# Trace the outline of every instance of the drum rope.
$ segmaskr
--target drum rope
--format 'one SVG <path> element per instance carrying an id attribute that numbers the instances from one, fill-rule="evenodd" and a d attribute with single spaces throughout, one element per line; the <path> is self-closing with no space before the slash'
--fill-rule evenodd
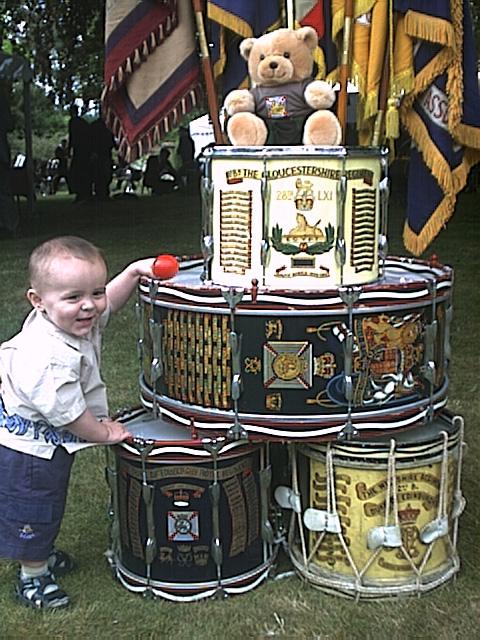
<path id="1" fill-rule="evenodd" d="M 458 504 L 458 509 L 459 513 L 454 517 L 454 522 L 452 536 L 452 545 L 454 553 L 456 554 L 458 536 L 459 516 L 465 505 L 465 500 L 462 494 L 461 487 L 461 479 L 463 459 L 463 451 L 465 446 L 464 437 L 464 419 L 460 416 L 454 416 L 454 422 L 459 422 L 459 449 L 457 465 L 457 471 L 455 491 L 455 498 Z"/>
<path id="2" fill-rule="evenodd" d="M 393 511 L 393 526 L 399 527 L 397 503 L 395 455 L 396 441 L 392 438 L 390 441 L 390 446 L 387 464 L 387 488 L 385 502 L 384 528 L 386 529 L 390 525 L 391 517 L 391 511 Z M 383 549 L 383 545 L 379 545 L 375 550 L 365 564 L 360 573 L 360 578 L 362 578 Z"/>
<path id="3" fill-rule="evenodd" d="M 334 517 L 340 521 L 339 515 L 337 511 L 335 486 L 335 482 L 333 458 L 333 453 L 331 449 L 331 443 L 328 443 L 326 462 L 327 470 L 327 505 L 328 513 L 334 515 Z M 340 526 L 337 534 L 351 567 L 355 574 L 356 582 L 361 581 L 361 577 L 345 539 Z"/>
<path id="4" fill-rule="evenodd" d="M 438 524 L 443 519 L 447 518 L 447 513 L 446 509 L 447 503 L 447 495 L 448 487 L 447 483 L 448 475 L 448 433 L 442 430 L 441 435 L 443 439 L 443 445 L 440 478 L 437 513 L 436 520 Z M 436 535 L 428 544 L 428 546 L 419 568 L 419 576 L 420 578 L 431 555 L 435 544 L 440 536 Z M 450 541 L 448 534 L 446 538 Z"/>

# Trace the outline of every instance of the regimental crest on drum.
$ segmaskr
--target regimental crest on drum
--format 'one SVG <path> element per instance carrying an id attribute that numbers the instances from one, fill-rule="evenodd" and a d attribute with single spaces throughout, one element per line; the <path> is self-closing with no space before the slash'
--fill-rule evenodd
<path id="1" fill-rule="evenodd" d="M 267 388 L 310 388 L 312 385 L 313 374 L 312 369 L 312 345 L 307 342 L 267 342 L 264 346 L 264 386 Z"/>

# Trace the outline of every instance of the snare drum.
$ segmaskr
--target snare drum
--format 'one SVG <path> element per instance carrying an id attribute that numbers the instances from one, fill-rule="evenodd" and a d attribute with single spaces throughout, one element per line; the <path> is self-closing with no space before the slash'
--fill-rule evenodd
<path id="1" fill-rule="evenodd" d="M 223 438 L 203 440 L 193 439 L 190 430 L 140 409 L 126 414 L 120 419 L 134 436 L 133 440 L 114 447 L 107 466 L 107 474 L 112 494 L 112 516 L 110 561 L 120 582 L 128 589 L 135 592 L 146 592 L 171 600 L 193 600 L 213 596 L 241 593 L 253 588 L 266 578 L 272 566 L 275 554 L 272 529 L 269 522 L 270 470 L 265 445 L 238 441 L 229 443 Z"/>
<path id="2" fill-rule="evenodd" d="M 277 288 L 314 289 L 336 285 L 352 285 L 374 281 L 379 275 L 379 244 L 385 233 L 384 225 L 386 197 L 381 201 L 381 190 L 386 188 L 386 181 L 382 182 L 387 170 L 386 152 L 376 148 L 344 147 L 299 147 L 274 147 L 245 148 L 233 147 L 214 147 L 205 151 L 203 190 L 205 247 L 213 247 L 211 278 L 214 283 L 222 285 L 249 286 L 253 278 L 264 284 Z"/>
<path id="3" fill-rule="evenodd" d="M 293 509 L 289 533 L 289 554 L 297 572 L 313 585 L 327 591 L 358 598 L 380 598 L 385 596 L 419 594 L 431 590 L 449 580 L 460 568 L 456 549 L 458 518 L 464 506 L 460 483 L 463 436 L 463 421 L 444 412 L 426 426 L 391 437 L 339 444 L 290 444 L 292 467 L 292 487 L 276 487 L 275 496 L 282 507 Z"/>
<path id="4" fill-rule="evenodd" d="M 258 286 L 245 290 L 220 288 L 200 279 L 201 266 L 184 269 L 173 279 L 165 282 L 143 280 L 140 285 L 138 307 L 142 369 L 140 384 L 142 402 L 149 409 L 159 406 L 166 415 L 181 423 L 203 430 L 226 430 L 237 424 L 253 439 L 296 439 L 335 438 L 338 434 L 378 432 L 411 427 L 437 413 L 446 403 L 451 307 L 452 272 L 450 268 L 410 259 L 393 258 L 386 261 L 384 276 L 375 283 L 364 286 L 303 291 L 281 290 Z"/>

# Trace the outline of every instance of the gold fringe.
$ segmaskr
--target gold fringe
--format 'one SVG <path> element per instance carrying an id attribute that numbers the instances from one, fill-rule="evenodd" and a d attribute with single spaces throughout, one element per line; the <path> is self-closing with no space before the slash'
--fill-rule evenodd
<path id="1" fill-rule="evenodd" d="M 365 100 L 364 111 L 364 119 L 368 119 L 371 117 L 375 116 L 379 109 L 378 100 L 378 90 L 371 90 L 367 95 Z"/>
<path id="2" fill-rule="evenodd" d="M 452 23 L 446 20 L 411 10 L 405 14 L 405 30 L 408 35 L 412 37 L 428 41 L 452 48 L 455 46 L 455 35 Z"/>
<path id="3" fill-rule="evenodd" d="M 448 119 L 448 127 L 450 132 L 453 132 L 460 122 L 463 115 L 463 95 L 464 93 L 462 52 L 463 48 L 463 6 L 462 2 L 451 2 L 451 16 L 456 40 L 455 45 L 455 55 L 447 74 L 447 94 L 449 98 Z"/>
<path id="4" fill-rule="evenodd" d="M 446 196 L 433 213 L 418 235 L 412 230 L 406 221 L 403 234 L 403 240 L 405 248 L 411 253 L 416 256 L 420 256 L 423 252 L 431 243 L 451 217 L 455 207 L 455 197 L 451 196 Z"/>
<path id="5" fill-rule="evenodd" d="M 403 239 L 406 249 L 416 256 L 419 256 L 430 244 L 450 219 L 455 211 L 456 199 L 457 194 L 465 187 L 470 169 L 480 161 L 480 152 L 472 149 L 466 149 L 462 163 L 453 171 L 452 182 L 455 186 L 455 192 L 451 194 L 447 194 L 433 213 L 419 234 L 415 233 L 406 221 L 404 228 Z"/>
<path id="6" fill-rule="evenodd" d="M 410 93 L 414 87 L 414 74 L 413 69 L 408 69 L 398 73 L 394 73 L 394 79 L 392 85 L 392 91 L 397 95 L 401 95 L 403 91 L 406 94 Z"/>
<path id="7" fill-rule="evenodd" d="M 469 125 L 463 123 L 459 123 L 455 128 L 452 133 L 455 140 L 459 143 L 465 146 L 471 147 L 475 149 L 480 150 L 480 128 Z"/>

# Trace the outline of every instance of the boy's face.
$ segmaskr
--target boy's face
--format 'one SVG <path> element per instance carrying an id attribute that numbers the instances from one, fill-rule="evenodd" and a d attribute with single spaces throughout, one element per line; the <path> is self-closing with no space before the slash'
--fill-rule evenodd
<path id="1" fill-rule="evenodd" d="M 52 258 L 42 283 L 37 289 L 30 289 L 27 295 L 32 305 L 46 314 L 50 321 L 68 334 L 79 337 L 86 336 L 106 307 L 107 301 L 105 288 L 107 275 L 105 264 L 99 259 L 93 262 L 67 255 Z"/>

